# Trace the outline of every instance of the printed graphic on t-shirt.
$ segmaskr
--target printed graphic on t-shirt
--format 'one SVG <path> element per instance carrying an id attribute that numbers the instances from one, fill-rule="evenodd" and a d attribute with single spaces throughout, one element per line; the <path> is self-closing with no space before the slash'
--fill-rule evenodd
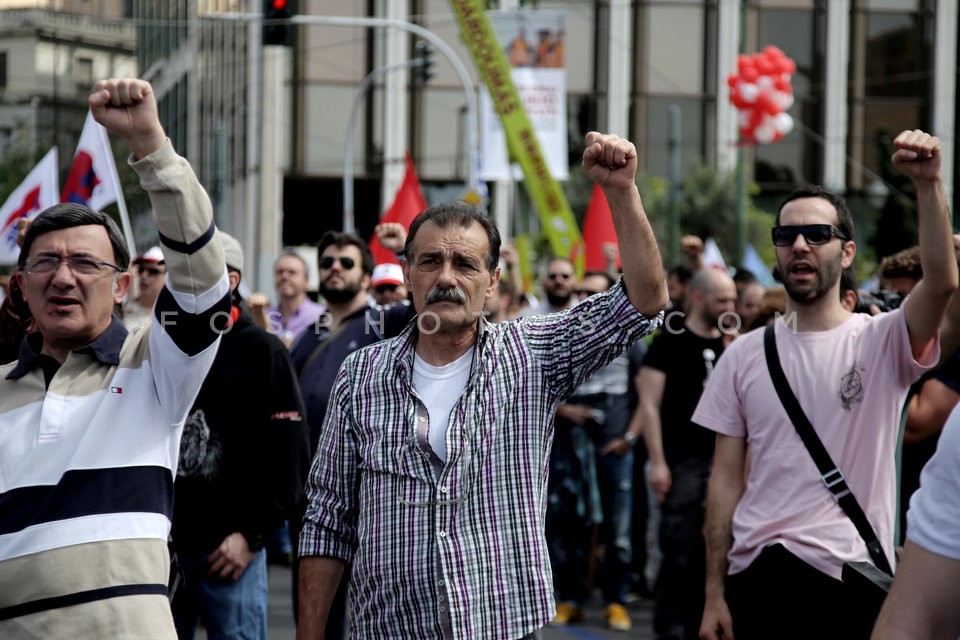
<path id="1" fill-rule="evenodd" d="M 180 448 L 180 458 L 177 473 L 179 477 L 212 477 L 216 475 L 222 453 L 222 446 L 216 434 L 212 434 L 208 424 L 203 410 L 197 410 L 188 417 L 184 427 Z"/>
<path id="2" fill-rule="evenodd" d="M 853 403 L 858 403 L 863 400 L 864 392 L 862 377 L 863 367 L 855 362 L 841 380 L 840 390 L 838 395 L 845 410 L 850 411 Z"/>

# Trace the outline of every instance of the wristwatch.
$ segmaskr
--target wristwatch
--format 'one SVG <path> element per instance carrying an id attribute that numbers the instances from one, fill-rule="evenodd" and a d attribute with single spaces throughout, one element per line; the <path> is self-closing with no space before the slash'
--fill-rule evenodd
<path id="1" fill-rule="evenodd" d="M 623 436 L 623 438 L 629 446 L 633 447 L 636 443 L 637 439 L 636 435 L 630 432 L 626 432 Z"/>

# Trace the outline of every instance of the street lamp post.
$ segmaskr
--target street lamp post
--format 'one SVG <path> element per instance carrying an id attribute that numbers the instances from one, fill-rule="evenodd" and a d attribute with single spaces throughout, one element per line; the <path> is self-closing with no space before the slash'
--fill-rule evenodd
<path id="1" fill-rule="evenodd" d="M 372 70 L 363 80 L 354 99 L 349 118 L 345 142 L 343 176 L 343 231 L 351 234 L 355 233 L 353 168 L 355 129 L 360 106 L 373 81 L 378 78 L 394 71 L 423 66 L 425 59 L 419 57 L 401 63 Z"/>

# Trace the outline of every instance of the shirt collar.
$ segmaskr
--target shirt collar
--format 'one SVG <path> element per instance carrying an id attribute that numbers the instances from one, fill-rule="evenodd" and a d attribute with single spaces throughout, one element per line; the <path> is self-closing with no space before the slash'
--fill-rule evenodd
<path id="1" fill-rule="evenodd" d="M 395 365 L 398 369 L 411 369 L 416 342 L 419 334 L 418 325 L 420 315 L 416 315 L 407 325 L 392 341 L 389 348 L 392 352 Z M 478 360 L 483 357 L 488 341 L 488 336 L 494 326 L 482 314 L 478 320 L 479 325 L 477 339 L 473 347 L 475 355 L 473 361 L 471 372 L 477 367 Z"/>
<path id="2" fill-rule="evenodd" d="M 113 366 L 119 364 L 121 348 L 128 334 L 128 330 L 118 318 L 114 315 L 109 326 L 96 338 L 86 346 L 73 350 L 78 353 L 89 354 L 102 364 Z M 42 334 L 38 331 L 30 334 L 22 341 L 17 365 L 7 374 L 6 379 L 13 380 L 21 378 L 31 370 L 39 366 L 43 358 L 49 357 L 41 354 L 43 343 Z"/>

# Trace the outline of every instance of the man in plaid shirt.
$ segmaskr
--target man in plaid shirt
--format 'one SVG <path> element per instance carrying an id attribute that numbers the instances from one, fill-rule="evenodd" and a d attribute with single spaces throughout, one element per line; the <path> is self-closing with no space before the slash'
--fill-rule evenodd
<path id="1" fill-rule="evenodd" d="M 605 190 L 623 252 L 623 278 L 613 287 L 565 312 L 492 325 L 481 316 L 484 299 L 497 293 L 500 236 L 480 210 L 461 204 L 442 204 L 427 210 L 412 223 L 405 248 L 404 277 L 419 316 L 397 337 L 360 350 L 348 357 L 337 376 L 308 482 L 309 505 L 300 542 L 300 639 L 320 637 L 331 599 L 349 562 L 352 638 L 531 638 L 554 617 L 551 571 L 543 530 L 548 464 L 556 406 L 590 376 L 660 324 L 667 296 L 661 257 L 635 185 L 636 151 L 631 143 L 614 135 L 589 133 L 582 167 Z"/>

